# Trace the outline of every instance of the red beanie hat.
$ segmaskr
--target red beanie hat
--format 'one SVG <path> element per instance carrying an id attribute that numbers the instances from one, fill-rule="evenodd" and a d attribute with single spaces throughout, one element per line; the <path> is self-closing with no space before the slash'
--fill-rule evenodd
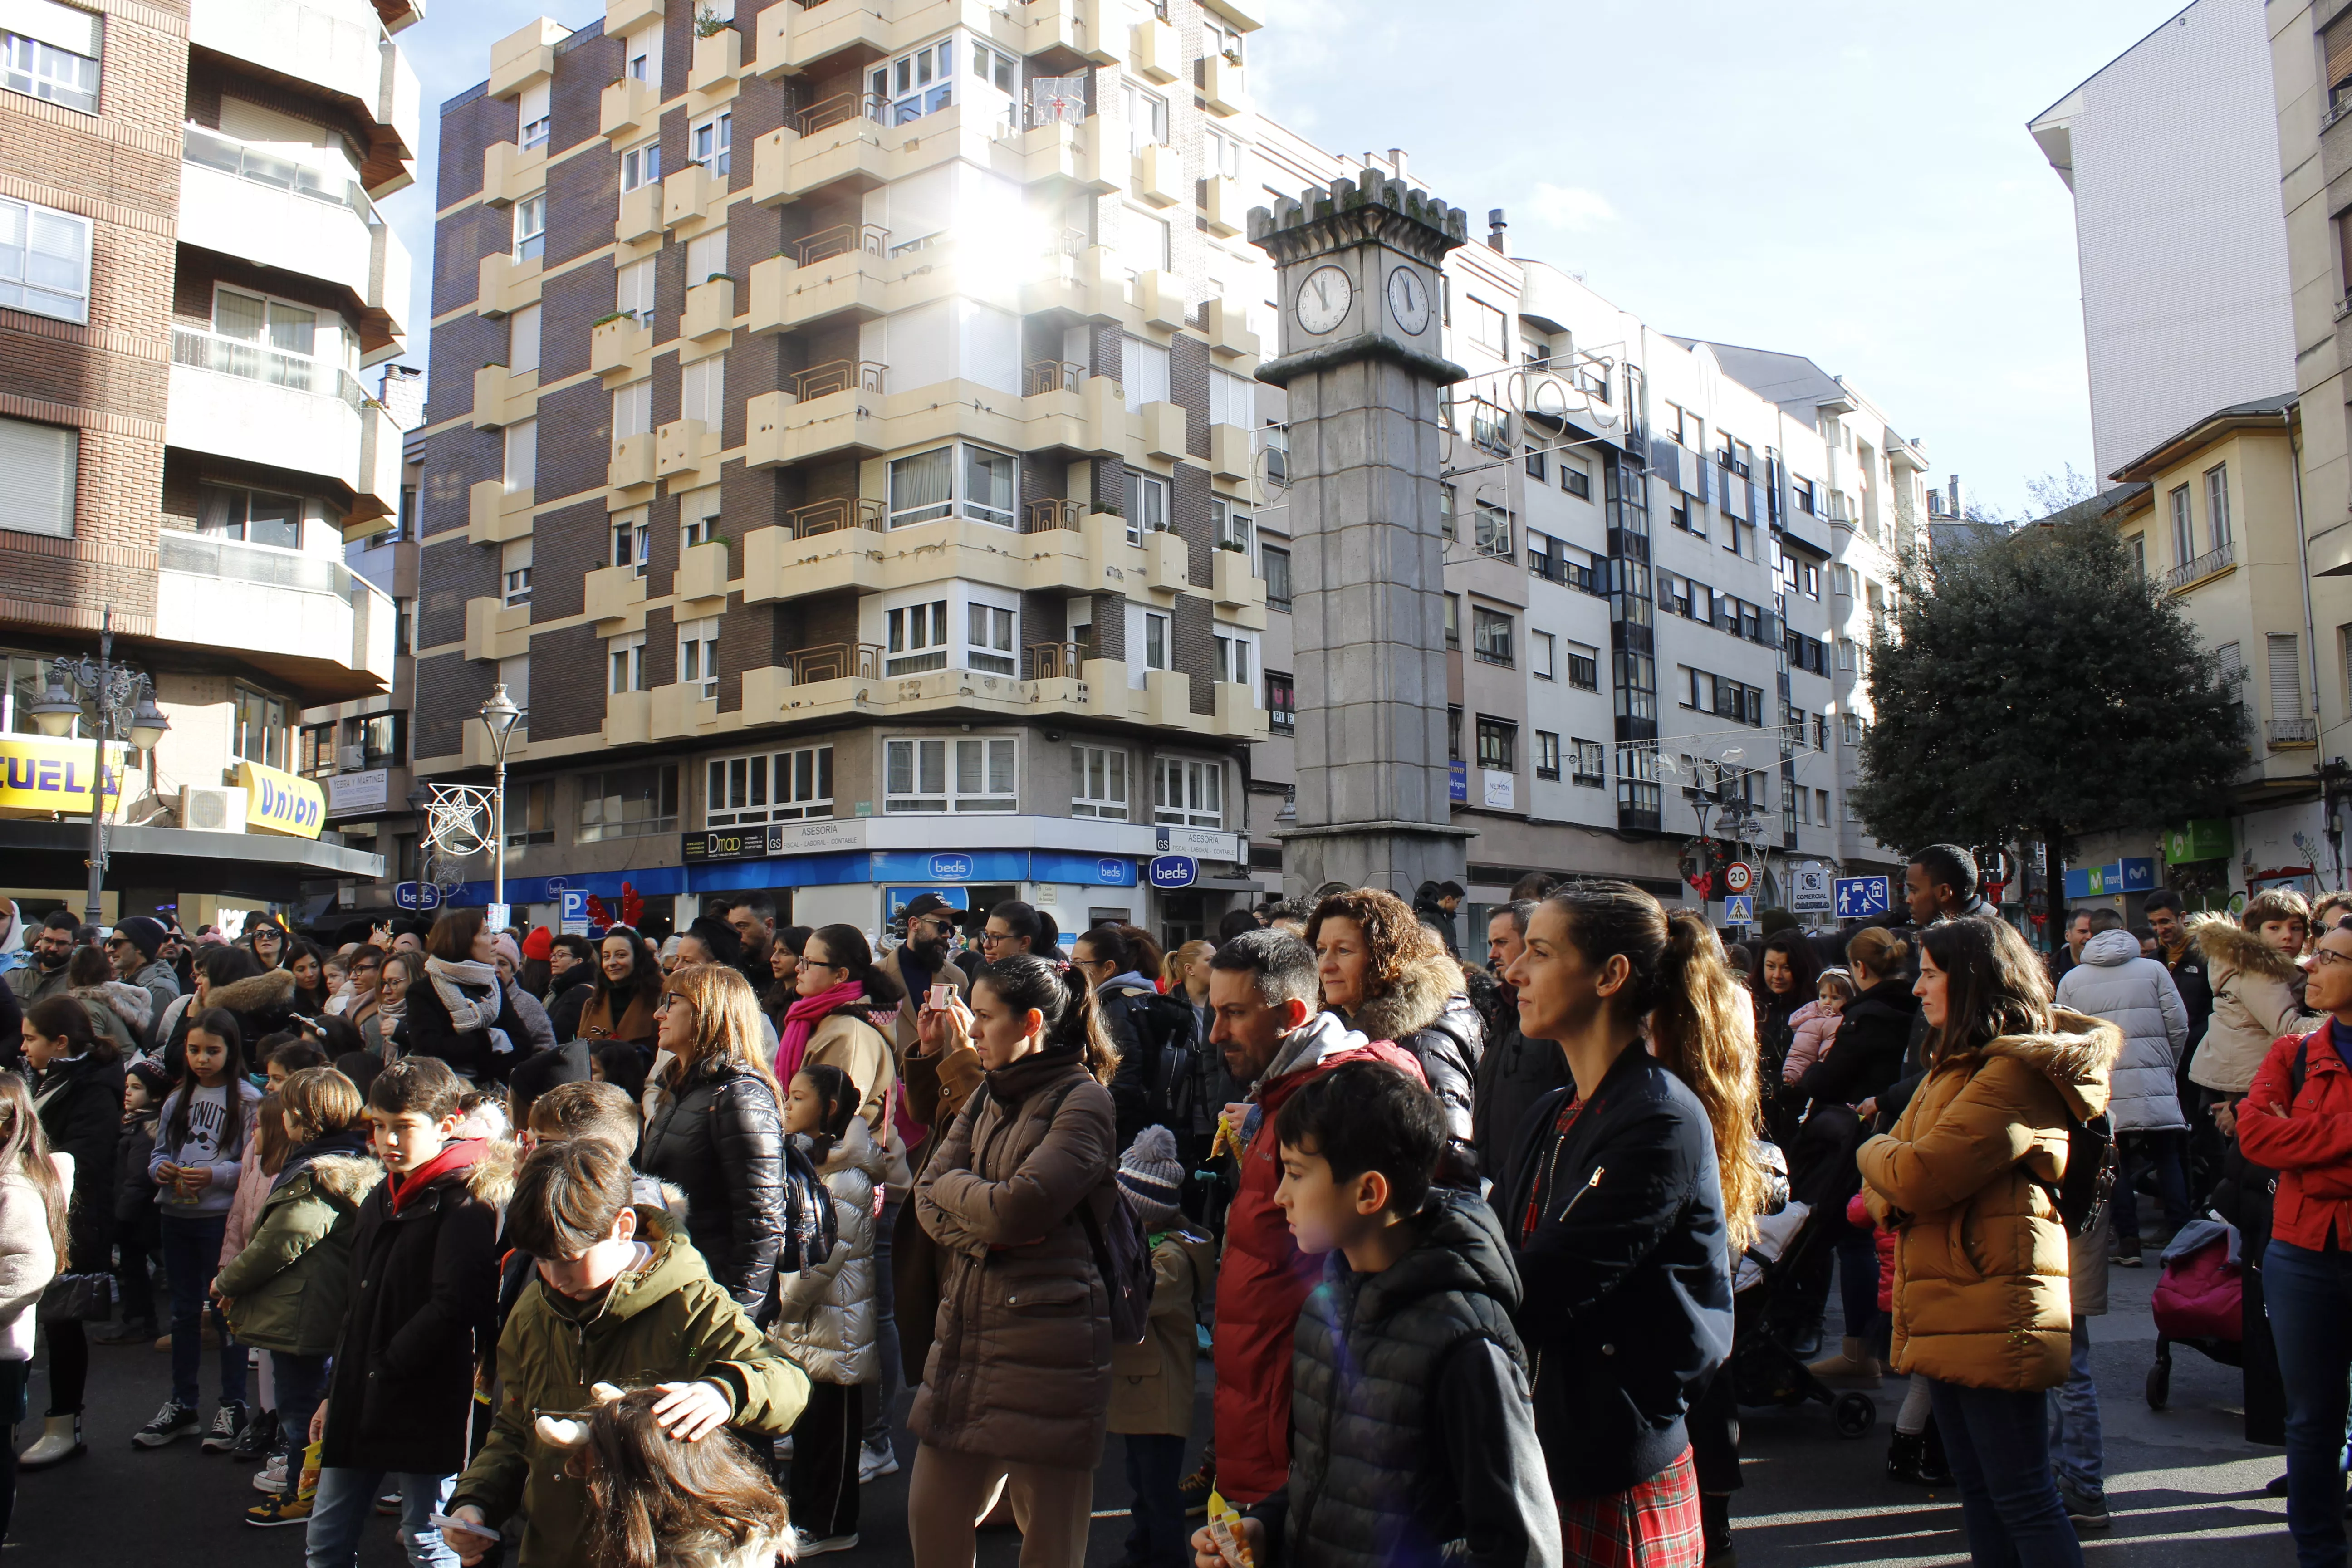
<path id="1" fill-rule="evenodd" d="M 550 957 L 552 946 L 552 932 L 546 927 L 534 927 L 524 939 L 521 949 L 524 959 L 544 961 Z"/>

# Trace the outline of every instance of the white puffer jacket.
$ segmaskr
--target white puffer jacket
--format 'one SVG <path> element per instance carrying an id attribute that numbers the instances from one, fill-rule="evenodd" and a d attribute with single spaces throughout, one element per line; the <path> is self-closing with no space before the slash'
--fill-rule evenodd
<path id="1" fill-rule="evenodd" d="M 887 1169 L 889 1155 L 874 1142 L 862 1118 L 852 1117 L 845 1135 L 833 1146 L 818 1167 L 835 1205 L 837 1244 L 824 1263 L 779 1278 L 779 1315 L 767 1330 L 770 1342 L 813 1381 L 841 1385 L 863 1384 L 877 1370 L 875 1255 L 875 1192 Z"/>
<path id="2" fill-rule="evenodd" d="M 2141 956 L 2139 941 L 2126 930 L 2110 930 L 2095 934 L 2084 946 L 2081 962 L 2061 977 L 2056 994 L 2057 1005 L 2114 1023 L 2125 1035 L 2125 1047 L 2110 1068 L 2110 1110 L 2117 1131 L 2183 1129 L 2187 1124 L 2179 1101 L 2176 1073 L 2189 1034 L 2189 1018 L 2171 976 L 2161 962 Z"/>

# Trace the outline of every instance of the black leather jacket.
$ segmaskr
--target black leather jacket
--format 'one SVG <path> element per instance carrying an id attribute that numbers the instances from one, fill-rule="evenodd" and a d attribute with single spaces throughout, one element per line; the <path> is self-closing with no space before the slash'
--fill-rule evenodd
<path id="1" fill-rule="evenodd" d="M 719 1067 L 695 1070 L 646 1133 L 641 1171 L 679 1189 L 688 1203 L 687 1231 L 714 1279 L 756 1320 L 773 1293 L 779 1257 L 785 1238 L 785 1161 L 782 1110 L 772 1088 L 744 1068 Z"/>

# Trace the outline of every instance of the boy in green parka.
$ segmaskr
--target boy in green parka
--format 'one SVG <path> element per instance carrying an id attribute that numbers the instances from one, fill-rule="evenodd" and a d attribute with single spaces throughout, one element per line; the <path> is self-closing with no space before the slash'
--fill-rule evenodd
<path id="1" fill-rule="evenodd" d="M 508 1240 L 539 1261 L 499 1342 L 503 1395 L 488 1443 L 452 1489 L 449 1518 L 482 1526 L 480 1533 L 446 1530 L 443 1538 L 468 1568 L 488 1553 L 500 1525 L 520 1507 L 528 1517 L 518 1563 L 524 1568 L 573 1562 L 585 1528 L 587 1489 L 538 1422 L 587 1415 L 598 1403 L 593 1385 L 660 1386 L 667 1395 L 653 1414 L 669 1435 L 694 1442 L 730 1426 L 751 1435 L 780 1436 L 790 1430 L 807 1399 L 807 1377 L 778 1355 L 728 1293 L 712 1281 L 697 1250 L 660 1210 L 631 1204 L 631 1173 L 625 1151 L 584 1139 L 541 1146 L 522 1165 L 508 1215 Z"/>

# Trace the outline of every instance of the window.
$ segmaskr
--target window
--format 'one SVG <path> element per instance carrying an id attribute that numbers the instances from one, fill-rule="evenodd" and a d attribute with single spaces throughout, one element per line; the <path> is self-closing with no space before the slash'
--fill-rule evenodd
<path id="1" fill-rule="evenodd" d="M 506 687 L 510 700 L 520 712 L 514 732 L 526 735 L 529 728 L 530 658 L 528 652 L 499 659 L 496 665 L 496 679 Z"/>
<path id="2" fill-rule="evenodd" d="M 1257 640 L 1255 634 L 1235 626 L 1220 623 L 1216 625 L 1213 633 L 1216 679 L 1221 682 L 1241 685 L 1249 689 L 1255 699 Z"/>
<path id="3" fill-rule="evenodd" d="M 1071 747 L 1073 783 L 1072 816 L 1129 821 L 1128 751 L 1119 747 L 1076 744 Z"/>
<path id="4" fill-rule="evenodd" d="M 690 492 L 683 499 L 680 509 L 681 529 L 681 552 L 710 542 L 715 536 L 714 528 L 720 508 L 720 486 L 708 486 Z"/>
<path id="5" fill-rule="evenodd" d="M 2216 552 L 2224 549 L 2231 542 L 2231 534 L 2226 469 L 2225 463 L 2207 471 L 2204 476 L 2208 518 L 2208 549 Z"/>
<path id="6" fill-rule="evenodd" d="M 1832 821 L 1830 793 L 1826 788 L 1818 788 L 1813 791 L 1815 805 L 1815 821 L 1827 826 Z"/>
<path id="7" fill-rule="evenodd" d="M 2168 510 L 2175 566 L 2185 565 L 2200 552 L 2195 550 L 2189 487 L 2182 484 L 2168 492 Z"/>
<path id="8" fill-rule="evenodd" d="M 710 759 L 706 765 L 705 823 L 709 827 L 739 826 L 832 816 L 834 747 L 821 745 Z"/>
<path id="9" fill-rule="evenodd" d="M 1458 706 L 1450 705 L 1448 710 L 1448 749 L 1447 753 L 1449 761 L 1460 761 L 1463 757 L 1462 737 L 1463 710 Z"/>
<path id="10" fill-rule="evenodd" d="M 1501 407 L 1483 398 L 1473 398 L 1468 401 L 1470 415 L 1470 438 L 1473 444 L 1498 457 L 1507 458 L 1511 454 L 1510 417 Z"/>
<path id="11" fill-rule="evenodd" d="M 1122 385 L 1129 413 L 1138 413 L 1148 404 L 1171 401 L 1170 349 L 1129 336 L 1121 344 Z"/>
<path id="12" fill-rule="evenodd" d="M 1016 489 L 1014 458 L 970 444 L 962 447 L 964 485 L 962 510 L 965 516 L 1007 527 L 1015 525 Z"/>
<path id="13" fill-rule="evenodd" d="M 101 24 L 98 14 L 43 0 L 12 0 L 0 10 L 0 87 L 92 115 L 98 112 Z"/>
<path id="14" fill-rule="evenodd" d="M 661 27 L 656 26 L 643 29 L 624 41 L 625 74 L 630 79 L 648 83 L 658 91 L 661 84 Z"/>
<path id="15" fill-rule="evenodd" d="M 1213 128 L 1204 128 L 1204 148 L 1209 176 L 1238 180 L 1240 176 L 1242 143 L 1231 134 Z"/>
<path id="16" fill-rule="evenodd" d="M 1290 554 L 1289 550 L 1270 546 L 1262 547 L 1259 553 L 1268 607 L 1286 613 L 1291 610 L 1293 595 Z"/>
<path id="17" fill-rule="evenodd" d="M 651 432 L 651 381 L 648 377 L 618 388 L 613 394 L 612 434 L 616 451 L 621 441 Z"/>
<path id="18" fill-rule="evenodd" d="M 1507 510 L 1481 500 L 1476 507 L 1475 547 L 1478 553 L 1492 557 L 1510 557 L 1515 553 L 1511 516 Z"/>
<path id="19" fill-rule="evenodd" d="M 520 145 L 525 149 L 543 144 L 548 138 L 551 118 L 551 84 L 544 81 L 522 89 L 519 105 Z"/>
<path id="20" fill-rule="evenodd" d="M 510 375 L 538 371 L 541 361 L 542 308 L 539 304 L 533 304 L 515 310 L 508 317 L 509 343 L 507 368 Z"/>
<path id="21" fill-rule="evenodd" d="M 304 726 L 299 731 L 296 771 L 307 776 L 328 776 L 339 771 L 339 760 L 335 738 L 339 726 L 331 721 L 326 723 Z"/>
<path id="22" fill-rule="evenodd" d="M 531 599 L 532 541 L 525 538 L 506 542 L 501 547 L 502 604 L 509 607 L 530 605 Z"/>
<path id="23" fill-rule="evenodd" d="M 1168 221 L 1132 208 L 1120 208 L 1117 210 L 1118 233 L 1117 247 L 1121 265 L 1129 281 L 1144 271 L 1171 269 L 1171 232 Z M 1130 379 L 1138 374 L 1137 361 L 1130 357 L 1123 363 L 1123 374 Z M 1130 386 L 1130 408 L 1140 406 Z M 1139 340 L 1127 340 L 1130 355 Z M 1164 391 L 1158 400 L 1165 400 Z"/>
<path id="24" fill-rule="evenodd" d="M 1505 311 L 1474 296 L 1466 296 L 1467 311 L 1466 316 L 1468 332 L 1471 342 L 1479 348 L 1497 357 L 1504 356 L 1507 339 L 1507 319 Z"/>
<path id="25" fill-rule="evenodd" d="M 555 790 L 551 779 L 509 784 L 505 803 L 507 845 L 509 850 L 523 848 L 534 844 L 554 844 Z"/>
<path id="26" fill-rule="evenodd" d="M 661 175 L 659 142 L 650 140 L 625 151 L 621 156 L 620 188 L 624 193 L 660 183 Z"/>
<path id="27" fill-rule="evenodd" d="M 1145 144 L 1167 144 L 1169 138 L 1169 106 L 1166 99 L 1144 90 L 1131 82 L 1124 82 L 1121 89 L 1124 110 L 1129 129 L 1130 154 L 1139 156 Z"/>
<path id="28" fill-rule="evenodd" d="M 973 75 L 984 84 L 1009 94 L 1017 92 L 1020 59 L 1000 48 L 993 48 L 983 43 L 975 43 L 972 47 Z"/>
<path id="29" fill-rule="evenodd" d="M 1209 416 L 1211 424 L 1227 424 L 1244 430 L 1255 430 L 1257 426 L 1254 381 L 1223 370 L 1213 368 L 1210 370 Z"/>
<path id="30" fill-rule="evenodd" d="M 1233 26 L 1222 24 L 1213 16 L 1203 14 L 1202 33 L 1203 47 L 1211 52 L 1222 55 L 1227 61 L 1237 66 L 1244 63 L 1244 34 Z"/>
<path id="31" fill-rule="evenodd" d="M 894 528 L 959 515 L 1007 527 L 1014 526 L 1017 486 L 1014 458 L 971 444 L 945 446 L 889 462 L 889 525 Z M 963 487 L 960 498 L 954 487 L 960 472 Z"/>
<path id="32" fill-rule="evenodd" d="M 608 639 L 608 694 L 620 694 L 648 689 L 645 659 L 646 634 L 639 632 Z"/>
<path id="33" fill-rule="evenodd" d="M 240 685 L 234 688 L 232 752 L 240 759 L 279 769 L 288 769 L 291 738 L 288 708 L 284 700 Z"/>
<path id="34" fill-rule="evenodd" d="M 1597 690 L 1597 648 L 1570 641 L 1566 644 L 1566 671 L 1569 683 L 1579 689 Z"/>
<path id="35" fill-rule="evenodd" d="M 693 162 L 705 167 L 714 175 L 726 176 L 730 173 L 731 125 L 731 109 L 723 110 L 692 127 L 689 137 L 689 156 Z"/>
<path id="36" fill-rule="evenodd" d="M 92 225 L 88 218 L 0 196 L 0 305 L 76 323 L 88 322 Z"/>
<path id="37" fill-rule="evenodd" d="M 1213 542 L 1216 547 L 1247 556 L 1254 552 L 1254 534 L 1251 519 L 1240 503 L 1212 496 L 1210 507 Z"/>
<path id="38" fill-rule="evenodd" d="M 702 421 L 708 430 L 715 432 L 722 428 L 724 417 L 724 381 L 727 355 L 721 352 L 685 365 L 680 374 L 681 397 L 680 418 Z"/>
<path id="39" fill-rule="evenodd" d="M 633 317 L 640 325 L 651 326 L 653 319 L 655 287 L 655 259 L 648 258 L 619 268 L 616 272 L 615 314 Z"/>
<path id="40" fill-rule="evenodd" d="M 892 738 L 885 741 L 885 811 L 891 813 L 1010 812 L 1015 809 L 1015 739 L 1012 737 L 974 737 L 953 739 Z"/>
<path id="41" fill-rule="evenodd" d="M 968 601 L 966 665 L 970 669 L 1009 676 L 1017 673 L 1017 608 L 985 603 L 976 596 Z"/>
<path id="42" fill-rule="evenodd" d="M 405 742 L 406 712 L 395 710 L 360 717 L 346 721 L 346 730 L 360 752 L 358 763 L 362 769 L 400 765 L 406 758 Z"/>
<path id="43" fill-rule="evenodd" d="M 1515 722 L 1479 715 L 1476 721 L 1475 731 L 1478 765 L 1482 768 L 1507 772 L 1514 769 L 1517 727 Z"/>
<path id="44" fill-rule="evenodd" d="M 1842 637 L 1836 639 L 1836 650 L 1837 667 L 1841 672 L 1853 672 L 1856 670 L 1858 661 L 1856 646 L 1853 639 Z"/>
<path id="45" fill-rule="evenodd" d="M 1807 479 L 1792 478 L 1791 486 L 1793 503 L 1796 509 L 1809 514 L 1815 514 L 1818 510 L 1817 490 L 1814 482 Z"/>
<path id="46" fill-rule="evenodd" d="M 1813 733 L 1812 748 L 1817 752 L 1825 752 L 1829 749 L 1827 714 L 1815 714 L 1812 719 Z"/>
<path id="47" fill-rule="evenodd" d="M 1274 734 L 1294 734 L 1296 723 L 1296 697 L 1294 679 L 1289 673 L 1268 670 L 1265 675 L 1265 704 L 1269 717 L 1269 729 Z"/>
<path id="48" fill-rule="evenodd" d="M 1475 656 L 1481 662 L 1508 666 L 1514 662 L 1512 618 L 1507 615 L 1481 606 L 1473 605 L 1473 648 Z"/>
<path id="49" fill-rule="evenodd" d="M 1572 740 L 1570 783 L 1579 785 L 1596 788 L 1605 787 L 1605 750 L 1601 742 L 1580 739 Z"/>
<path id="50" fill-rule="evenodd" d="M 409 656 L 413 650 L 411 636 L 413 622 L 413 600 L 394 598 L 394 655 L 397 658 Z"/>
<path id="51" fill-rule="evenodd" d="M 2147 543 L 2145 533 L 2133 533 L 2126 541 L 2133 558 L 2135 575 L 2144 582 L 2147 575 Z"/>
<path id="52" fill-rule="evenodd" d="M 1589 471 L 1581 463 L 1572 461 L 1563 456 L 1559 464 L 1561 488 L 1574 497 L 1589 500 L 1591 496 L 1591 479 Z"/>
<path id="53" fill-rule="evenodd" d="M 886 675 L 902 676 L 946 668 L 949 657 L 948 601 L 943 598 L 894 608 L 887 611 Z"/>
<path id="54" fill-rule="evenodd" d="M 291 550 L 300 549 L 303 504 L 299 499 L 236 488 L 200 485 L 198 530 L 217 537 Z"/>
<path id="55" fill-rule="evenodd" d="M 1556 674 L 1556 639 L 1553 634 L 1538 631 L 1530 631 L 1530 672 L 1537 679 L 1554 680 Z"/>
<path id="56" fill-rule="evenodd" d="M 1139 544 L 1144 535 L 1168 531 L 1168 480 L 1130 468 L 1127 472 L 1127 497 L 1126 533 L 1129 543 Z"/>
<path id="57" fill-rule="evenodd" d="M 1441 538 L 1449 542 L 1458 540 L 1458 526 L 1456 519 L 1456 491 L 1453 485 L 1441 482 L 1439 492 L 1439 516 Z"/>
<path id="58" fill-rule="evenodd" d="M 952 38 L 922 47 L 869 72 L 870 111 L 890 125 L 903 124 L 950 106 L 953 101 Z"/>
<path id="59" fill-rule="evenodd" d="M 1543 448 L 1527 445 L 1523 449 L 1526 475 L 1530 478 L 1541 481 L 1548 478 L 1547 454 Z"/>
<path id="60" fill-rule="evenodd" d="M 1444 595 L 1444 623 L 1445 641 L 1448 647 L 1458 648 L 1460 645 L 1460 597 L 1458 594 L 1449 593 Z"/>
<path id="61" fill-rule="evenodd" d="M 1166 615 L 1147 611 L 1142 614 L 1144 668 L 1164 670 L 1169 669 L 1171 618 Z"/>
<path id="62" fill-rule="evenodd" d="M 645 576 L 649 566 L 650 548 L 650 525 L 644 512 L 640 511 L 615 518 L 613 522 L 613 566 L 632 568 L 635 576 Z"/>
<path id="63" fill-rule="evenodd" d="M 1535 733 L 1534 772 L 1536 778 L 1557 781 L 1560 775 L 1560 738 L 1556 732 L 1538 730 Z"/>
<path id="64" fill-rule="evenodd" d="M 719 617 L 712 616 L 684 622 L 677 626 L 678 647 L 677 668 L 680 685 L 699 685 L 702 700 L 713 700 L 717 695 L 719 670 Z"/>
<path id="65" fill-rule="evenodd" d="M 679 816 L 678 768 L 673 764 L 650 764 L 582 774 L 579 811 L 574 841 L 583 843 L 658 836 L 677 831 Z"/>
<path id="66" fill-rule="evenodd" d="M 513 206 L 513 256 L 516 260 L 522 261 L 541 258 L 543 254 L 546 211 L 546 197 L 544 192 L 518 200 Z"/>
<path id="67" fill-rule="evenodd" d="M 1849 745 L 1858 744 L 1861 738 L 1860 725 L 1857 716 L 1850 712 L 1840 714 L 1840 738 L 1843 743 Z"/>
<path id="68" fill-rule="evenodd" d="M 278 300 L 218 287 L 214 296 L 214 332 L 234 343 L 221 345 L 210 368 L 306 392 L 333 393 L 343 346 L 341 318 L 330 314 L 322 321 L 318 310 Z"/>
<path id="69" fill-rule="evenodd" d="M 1852 570 L 1843 563 L 1832 564 L 1832 592 L 1836 596 L 1851 597 L 1853 592 Z"/>
<path id="70" fill-rule="evenodd" d="M 1156 823 L 1222 829 L 1223 763 L 1218 761 L 1162 756 L 1154 760 L 1154 804 Z"/>
<path id="71" fill-rule="evenodd" d="M 504 482 L 509 493 L 535 489 L 536 449 L 536 419 L 515 421 L 504 427 Z"/>
<path id="72" fill-rule="evenodd" d="M 715 277 L 729 274 L 729 233 L 725 226 L 714 228 L 707 228 L 688 240 L 686 249 L 686 281 L 689 289 L 706 283 Z"/>

